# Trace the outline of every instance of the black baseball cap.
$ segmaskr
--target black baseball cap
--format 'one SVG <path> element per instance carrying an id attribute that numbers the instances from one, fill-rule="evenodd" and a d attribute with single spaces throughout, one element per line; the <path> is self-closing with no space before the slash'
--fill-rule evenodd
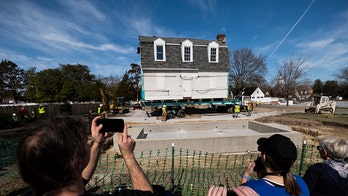
<path id="1" fill-rule="evenodd" d="M 267 138 L 262 138 L 258 139 L 257 143 L 258 145 L 258 150 L 267 154 L 273 159 L 274 159 L 280 162 L 295 162 L 297 158 L 297 149 L 294 143 L 287 137 L 279 134 L 275 134 Z"/>

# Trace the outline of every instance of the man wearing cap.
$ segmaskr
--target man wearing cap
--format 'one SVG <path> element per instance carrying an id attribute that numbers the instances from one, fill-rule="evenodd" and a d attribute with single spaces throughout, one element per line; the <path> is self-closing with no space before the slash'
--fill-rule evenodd
<path id="1" fill-rule="evenodd" d="M 264 177 L 260 179 L 256 180 L 250 180 L 244 184 L 256 191 L 260 195 L 275 195 L 279 196 L 284 195 L 298 195 L 305 196 L 309 195 L 309 191 L 307 186 L 304 181 L 301 177 L 290 173 L 290 170 L 297 158 L 297 150 L 295 145 L 289 138 L 279 134 L 275 134 L 268 138 L 261 138 L 257 141 L 258 149 L 261 153 L 262 162 L 265 168 L 266 173 Z"/>

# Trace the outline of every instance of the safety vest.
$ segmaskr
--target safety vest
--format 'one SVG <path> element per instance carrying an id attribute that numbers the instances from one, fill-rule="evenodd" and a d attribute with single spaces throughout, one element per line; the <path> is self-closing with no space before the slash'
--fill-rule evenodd
<path id="1" fill-rule="evenodd" d="M 44 114 L 45 112 L 45 108 L 42 106 L 41 105 L 38 109 L 38 113 L 40 114 Z"/>
<path id="2" fill-rule="evenodd" d="M 240 111 L 240 106 L 239 105 L 235 105 L 234 112 L 239 113 Z"/>
<path id="3" fill-rule="evenodd" d="M 247 109 L 250 111 L 253 109 L 252 104 L 253 103 L 248 103 Z"/>

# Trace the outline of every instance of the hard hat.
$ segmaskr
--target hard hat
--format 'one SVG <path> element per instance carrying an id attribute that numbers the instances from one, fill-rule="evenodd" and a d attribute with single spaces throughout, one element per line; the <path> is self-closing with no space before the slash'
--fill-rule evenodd
<path id="1" fill-rule="evenodd" d="M 100 104 L 100 106 L 103 106 L 103 104 Z"/>
<path id="2" fill-rule="evenodd" d="M 16 116 L 16 113 L 11 114 L 14 116 Z"/>
<path id="3" fill-rule="evenodd" d="M 166 105 L 163 105 L 164 108 L 166 108 Z"/>

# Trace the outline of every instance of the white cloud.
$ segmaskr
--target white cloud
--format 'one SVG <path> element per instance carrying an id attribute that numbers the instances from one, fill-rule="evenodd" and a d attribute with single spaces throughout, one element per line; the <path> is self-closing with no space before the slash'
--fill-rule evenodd
<path id="1" fill-rule="evenodd" d="M 334 39 L 332 38 L 328 38 L 323 40 L 318 40 L 311 42 L 306 42 L 297 44 L 297 46 L 303 48 L 313 50 L 320 50 L 329 46 L 334 42 Z"/>
<path id="2" fill-rule="evenodd" d="M 215 13 L 216 3 L 216 1 L 214 0 L 187 0 L 190 5 L 195 8 L 197 8 L 197 7 L 204 13 Z"/>
<path id="3" fill-rule="evenodd" d="M 57 1 L 62 5 L 65 6 L 68 11 L 69 9 L 69 13 L 80 19 L 84 19 L 83 18 L 87 19 L 85 16 L 88 15 L 88 16 L 92 16 L 97 19 L 100 20 L 105 20 L 106 18 L 106 16 L 100 11 L 96 8 L 97 7 L 90 2 L 92 1 L 78 0 L 59 0 L 61 1 Z M 92 18 L 88 17 L 88 20 L 89 20 Z"/>

